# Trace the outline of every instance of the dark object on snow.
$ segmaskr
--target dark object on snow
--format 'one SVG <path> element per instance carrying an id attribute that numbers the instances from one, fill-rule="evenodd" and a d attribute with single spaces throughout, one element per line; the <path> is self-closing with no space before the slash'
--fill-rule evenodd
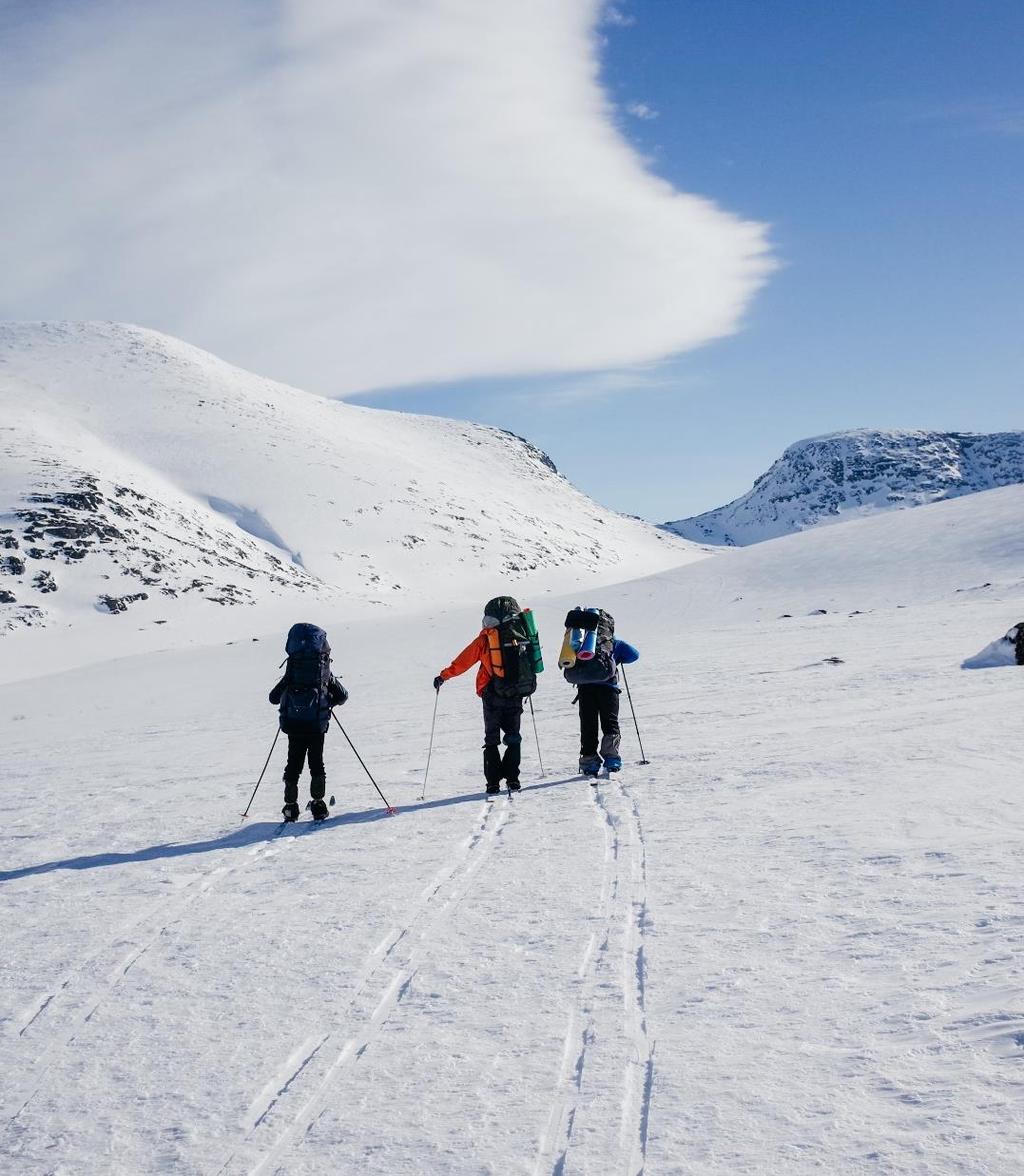
<path id="1" fill-rule="evenodd" d="M 313 800 L 322 800 L 327 785 L 323 756 L 324 739 L 334 706 L 342 705 L 347 701 L 348 693 L 331 671 L 330 647 L 325 631 L 312 624 L 300 623 L 292 626 L 286 640 L 287 665 L 285 673 L 269 694 L 269 702 L 279 706 L 279 728 L 288 735 L 288 757 L 283 776 L 285 808 L 297 802 L 299 777 L 307 760 L 310 772 L 310 792 Z"/>
<path id="2" fill-rule="evenodd" d="M 1014 643 L 1014 647 L 1016 664 L 1024 667 L 1024 622 L 1019 622 L 1007 635 L 1007 639 L 1012 639 Z"/>
<path id="3" fill-rule="evenodd" d="M 830 665 L 840 665 L 845 664 L 843 659 L 836 656 L 831 656 L 823 659 L 823 664 Z"/>
<path id="4" fill-rule="evenodd" d="M 307 735 L 315 730 L 325 734 L 329 726 L 331 706 L 343 704 L 348 698 L 347 692 L 330 670 L 331 652 L 326 633 L 318 626 L 302 623 L 291 626 L 286 642 L 287 664 L 285 674 L 269 694 L 271 704 L 279 704 L 281 730 L 288 734 Z"/>
<path id="5" fill-rule="evenodd" d="M 598 629 L 601 614 L 600 610 L 594 611 L 578 607 L 568 611 L 564 625 L 568 629 L 578 628 L 588 632 Z M 610 614 L 604 614 L 610 618 Z"/>
<path id="6" fill-rule="evenodd" d="M 148 599 L 148 593 L 141 593 L 131 594 L 120 597 L 114 597 L 107 595 L 99 597 L 99 604 L 112 614 L 125 613 L 130 604 L 139 601 Z"/>
<path id="7" fill-rule="evenodd" d="M 310 795 L 313 800 L 322 800 L 325 793 L 326 775 L 323 754 L 325 734 L 317 729 L 304 732 L 289 733 L 288 742 L 288 757 L 283 776 L 285 804 L 298 801 L 298 781 L 307 760 L 310 774 Z"/>
<path id="8" fill-rule="evenodd" d="M 503 778 L 510 784 L 519 780 L 521 757 L 521 733 L 522 699 L 502 697 L 495 689 L 497 680 L 493 679 L 482 696 L 484 729 L 483 764 L 485 779 L 488 785 L 498 786 Z M 506 745 L 504 753 L 499 750 L 502 742 Z"/>
<path id="9" fill-rule="evenodd" d="M 537 688 L 537 675 L 535 667 L 533 642 L 525 620 L 521 612 L 503 618 L 498 625 L 487 629 L 493 674 L 489 685 L 498 699 L 521 700 L 533 694 Z"/>
<path id="10" fill-rule="evenodd" d="M 581 772 L 588 775 L 584 763 L 594 762 L 598 765 L 594 770 L 594 775 L 604 759 L 620 757 L 621 735 L 619 720 L 620 695 L 618 691 L 605 689 L 592 685 L 582 685 L 578 695 L 581 742 L 580 751 Z M 600 759 L 598 743 L 599 727 L 602 733 L 600 744 Z"/>

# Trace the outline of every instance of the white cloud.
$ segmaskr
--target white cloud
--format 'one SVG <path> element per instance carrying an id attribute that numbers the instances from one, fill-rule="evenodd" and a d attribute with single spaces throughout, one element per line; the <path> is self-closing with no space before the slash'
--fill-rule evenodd
<path id="1" fill-rule="evenodd" d="M 621 8 L 613 4 L 608 4 L 604 10 L 603 15 L 603 22 L 608 25 L 622 27 L 628 27 L 632 26 L 636 23 L 636 19 Z"/>
<path id="2" fill-rule="evenodd" d="M 659 118 L 659 112 L 645 103 L 641 102 L 629 102 L 626 107 L 627 113 L 636 118 L 647 121 Z"/>
<path id="3" fill-rule="evenodd" d="M 593 0 L 181 0 L 91 0 L 89 4 L 24 3 L 0 16 L 0 152 L 4 161 L 0 206 L 0 316 L 128 319 L 177 334 L 255 370 L 330 393 L 487 374 L 585 370 L 646 362 L 729 333 L 770 268 L 763 226 L 740 220 L 654 176 L 615 128 L 613 108 L 599 86 L 596 36 L 602 8 Z"/>

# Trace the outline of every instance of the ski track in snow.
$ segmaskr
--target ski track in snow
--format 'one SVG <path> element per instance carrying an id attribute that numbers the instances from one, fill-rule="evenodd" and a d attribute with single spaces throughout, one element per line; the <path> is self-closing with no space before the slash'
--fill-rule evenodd
<path id="1" fill-rule="evenodd" d="M 8 1119 L 7 1128 L 12 1127 L 42 1089 L 51 1070 L 63 1051 L 67 1050 L 105 1002 L 113 997 L 135 964 L 183 918 L 192 906 L 226 878 L 280 851 L 286 826 L 282 825 L 265 844 L 250 848 L 243 861 L 233 865 L 219 865 L 205 871 L 172 897 L 155 903 L 124 925 L 106 945 L 64 975 L 61 980 L 20 1017 L 11 1033 L 22 1038 L 42 1025 L 64 1005 L 72 1005 L 71 1030 L 52 1040 L 44 1048 L 25 1090 L 14 1099 L 17 1109 Z M 156 923 L 155 929 L 120 955 L 119 950 L 136 929 Z M 302 835 L 306 829 L 298 829 L 295 835 Z M 109 958 L 116 955 L 116 959 L 110 965 Z"/>
<path id="2" fill-rule="evenodd" d="M 618 897 L 620 886 L 620 844 L 617 830 L 605 804 L 599 798 L 597 787 L 591 793 L 605 843 L 603 865 L 597 909 L 600 928 L 590 933 L 577 971 L 578 995 L 569 1011 L 560 1068 L 547 1124 L 542 1136 L 533 1171 L 535 1176 L 564 1176 L 578 1106 L 582 1091 L 588 1049 L 594 1039 L 595 991 L 600 962 L 609 950 L 612 932 L 611 924 L 613 905 Z"/>
<path id="3" fill-rule="evenodd" d="M 644 935 L 647 919 L 647 876 L 646 845 L 639 805 L 622 780 L 619 784 L 620 794 L 625 803 L 625 822 L 628 826 L 631 850 L 628 898 L 624 911 L 625 929 L 622 957 L 624 1014 L 627 1036 L 632 1052 L 625 1069 L 621 1138 L 621 1161 L 617 1171 L 633 1176 L 643 1172 L 645 1165 L 654 1073 L 654 1047 L 648 1033 L 646 1002 L 646 960 Z"/>
<path id="4" fill-rule="evenodd" d="M 218 1174 L 248 1173 L 257 1176 L 273 1172 L 290 1149 L 301 1144 L 327 1108 L 331 1084 L 345 1067 L 360 1060 L 410 988 L 417 971 L 424 943 L 454 911 L 501 835 L 515 805 L 505 795 L 496 803 L 486 799 L 476 825 L 452 864 L 442 869 L 422 892 L 419 903 L 409 919 L 383 939 L 364 960 L 352 999 L 337 1028 L 321 1038 L 296 1067 L 294 1053 L 264 1090 L 273 1093 L 254 1104 L 251 1123 L 242 1146 L 235 1149 L 219 1169 Z M 257 1138 L 265 1123 L 272 1132 L 271 1116 L 280 1107 L 288 1123 L 266 1146 Z M 293 1111 L 288 1104 L 294 1094 L 301 1101 Z M 390 975 L 380 976 L 389 963 L 396 967 Z M 326 1063 L 317 1071 L 314 1063 L 323 1055 Z"/>
<path id="5" fill-rule="evenodd" d="M 613 1171 L 634 1176 L 644 1171 L 653 1077 L 653 1047 L 648 1038 L 645 1002 L 645 959 L 643 936 L 646 919 L 646 851 L 639 807 L 619 776 L 614 781 L 604 778 L 591 789 L 592 803 L 605 840 L 604 864 L 596 906 L 600 928 L 590 934 L 577 971 L 577 996 L 569 1010 L 560 1067 L 549 1116 L 533 1168 L 534 1176 L 563 1176 L 568 1172 L 577 1116 L 584 1093 L 588 1054 L 596 1039 L 601 1018 L 596 999 L 597 985 L 615 985 L 614 945 L 620 937 L 618 978 L 621 989 L 621 1037 L 628 1053 L 622 1060 L 622 1087 L 618 1158 Z"/>

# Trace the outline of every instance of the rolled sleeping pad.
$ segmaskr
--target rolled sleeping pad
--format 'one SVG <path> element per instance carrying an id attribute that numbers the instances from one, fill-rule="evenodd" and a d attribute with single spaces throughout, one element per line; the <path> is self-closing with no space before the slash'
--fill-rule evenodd
<path id="1" fill-rule="evenodd" d="M 527 608 L 522 610 L 525 627 L 530 639 L 534 672 L 539 674 L 544 671 L 544 666 L 540 639 L 532 609 Z"/>
<path id="2" fill-rule="evenodd" d="M 600 614 L 598 609 L 588 608 L 583 611 L 594 616 L 593 628 L 587 627 L 584 632 L 583 640 L 577 655 L 579 660 L 588 661 L 595 657 L 597 644 L 597 630 Z"/>
<path id="3" fill-rule="evenodd" d="M 558 663 L 559 669 L 565 669 L 570 667 L 575 664 L 577 658 L 576 647 L 574 646 L 573 639 L 574 630 L 566 629 L 559 657 Z"/>

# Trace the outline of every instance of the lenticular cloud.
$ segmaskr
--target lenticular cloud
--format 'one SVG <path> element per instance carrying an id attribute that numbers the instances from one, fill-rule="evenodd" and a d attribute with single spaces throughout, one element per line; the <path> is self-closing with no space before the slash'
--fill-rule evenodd
<path id="1" fill-rule="evenodd" d="M 597 4 L 590 0 L 228 0 L 213 5 L 197 0 L 95 0 L 84 6 L 14 4 L 0 33 L 0 98 L 8 114 L 0 139 L 9 177 L 0 194 L 0 215 L 18 230 L 0 241 L 0 318 L 123 318 L 174 332 L 253 369 L 330 394 L 470 376 L 600 368 L 650 361 L 729 333 L 770 268 L 763 226 L 738 219 L 652 175 L 619 131 L 598 79 Z"/>

